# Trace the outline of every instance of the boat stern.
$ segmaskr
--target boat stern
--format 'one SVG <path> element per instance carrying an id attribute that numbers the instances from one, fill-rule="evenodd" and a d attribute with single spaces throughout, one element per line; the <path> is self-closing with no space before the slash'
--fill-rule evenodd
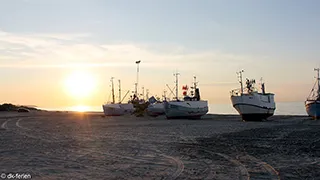
<path id="1" fill-rule="evenodd" d="M 103 111 L 105 116 L 119 116 L 124 115 L 124 109 L 119 106 L 119 104 L 104 104 L 103 106 L 102 104 Z"/>

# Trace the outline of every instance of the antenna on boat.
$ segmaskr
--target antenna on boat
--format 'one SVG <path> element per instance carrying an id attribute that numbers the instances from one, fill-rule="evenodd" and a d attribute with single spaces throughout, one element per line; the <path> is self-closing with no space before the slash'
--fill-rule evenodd
<path id="1" fill-rule="evenodd" d="M 260 79 L 260 81 L 262 93 L 263 94 L 265 94 L 265 87 L 262 76 Z"/>
<path id="2" fill-rule="evenodd" d="M 137 65 L 137 74 L 135 86 L 135 94 L 138 98 L 138 87 L 139 73 L 139 65 L 141 61 L 142 60 L 139 60 L 135 62 Z"/>
<path id="3" fill-rule="evenodd" d="M 142 99 L 144 99 L 144 87 L 142 87 Z"/>
<path id="4" fill-rule="evenodd" d="M 197 87 L 198 82 L 196 80 L 196 76 L 192 77 L 194 78 L 194 91 Z"/>
<path id="5" fill-rule="evenodd" d="M 119 103 L 121 103 L 121 99 L 122 101 L 121 96 L 121 80 L 120 79 L 118 80 L 119 84 Z"/>
<path id="6" fill-rule="evenodd" d="M 314 71 L 317 71 L 317 76 L 318 90 L 318 95 L 320 91 L 320 83 L 319 85 L 320 77 L 320 68 L 314 68 Z"/>
<path id="7" fill-rule="evenodd" d="M 196 90 L 198 82 L 196 80 L 196 76 L 193 76 L 194 82 L 192 84 L 194 85 L 192 86 L 191 87 L 192 91 L 191 89 L 190 94 L 192 96 L 194 96 L 194 94 Z"/>
<path id="8" fill-rule="evenodd" d="M 243 87 L 242 74 L 244 71 L 245 70 L 242 70 L 238 72 L 237 73 L 239 80 L 239 81 L 241 88 L 241 94 L 243 94 Z"/>
<path id="9" fill-rule="evenodd" d="M 177 72 L 173 75 L 176 77 L 176 82 L 175 80 L 176 86 L 176 99 L 178 102 L 178 76 L 181 74 Z"/>
<path id="10" fill-rule="evenodd" d="M 149 89 L 146 89 L 146 99 L 149 100 Z"/>
<path id="11" fill-rule="evenodd" d="M 114 89 L 114 85 L 113 81 L 114 77 L 111 77 L 112 93 L 112 104 L 116 103 L 115 102 Z"/>
<path id="12" fill-rule="evenodd" d="M 166 101 L 166 92 L 167 92 L 164 88 L 163 95 L 163 100 Z"/>
<path id="13" fill-rule="evenodd" d="M 317 78 L 316 76 L 317 80 L 320 80 L 319 78 L 320 78 L 319 72 L 320 74 L 320 68 L 314 68 L 314 71 L 317 71 Z"/>

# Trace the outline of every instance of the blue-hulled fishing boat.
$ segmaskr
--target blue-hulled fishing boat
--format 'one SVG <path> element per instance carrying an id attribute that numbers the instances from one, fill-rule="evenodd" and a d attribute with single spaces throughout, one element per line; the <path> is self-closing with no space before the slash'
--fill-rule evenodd
<path id="1" fill-rule="evenodd" d="M 307 114 L 315 119 L 319 119 L 320 117 L 320 82 L 319 84 L 320 78 L 319 74 L 320 70 L 319 68 L 315 68 L 314 70 L 318 72 L 317 73 L 316 81 L 310 93 L 310 94 L 305 102 L 305 106 L 306 108 Z"/>

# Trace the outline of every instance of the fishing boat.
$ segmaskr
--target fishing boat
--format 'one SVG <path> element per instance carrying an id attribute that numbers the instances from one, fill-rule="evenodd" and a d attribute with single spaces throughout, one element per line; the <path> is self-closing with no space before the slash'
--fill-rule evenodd
<path id="1" fill-rule="evenodd" d="M 112 101 L 104 104 L 102 105 L 104 113 L 107 116 L 120 116 L 126 114 L 131 114 L 134 110 L 133 104 L 131 103 L 122 103 L 125 98 L 130 91 L 127 91 L 127 92 L 123 98 L 121 96 L 121 82 L 122 81 L 118 80 L 119 84 L 119 95 L 118 93 L 119 99 L 117 103 L 116 104 L 115 99 L 114 84 L 113 80 L 114 78 L 112 76 L 111 81 L 111 86 L 112 88 L 111 93 L 112 97 Z"/>
<path id="2" fill-rule="evenodd" d="M 119 104 L 121 108 L 123 108 L 125 114 L 130 114 L 134 112 L 134 107 L 132 103 L 121 103 Z"/>
<path id="3" fill-rule="evenodd" d="M 246 79 L 246 87 L 244 91 L 242 79 L 242 73 L 245 71 L 241 70 L 243 71 L 238 72 L 239 77 L 240 89 L 236 89 L 231 91 L 231 99 L 233 106 L 239 113 L 244 121 L 260 121 L 264 120 L 273 115 L 276 108 L 275 102 L 274 99 L 274 94 L 272 93 L 266 93 L 265 90 L 265 86 L 261 78 L 261 92 L 257 92 L 259 91 L 255 88 L 255 81 L 253 78 L 252 80 Z"/>
<path id="4" fill-rule="evenodd" d="M 113 81 L 114 77 L 112 77 L 111 80 L 112 94 L 111 92 L 112 97 L 112 101 L 104 104 L 102 106 L 104 113 L 105 116 L 119 116 L 124 115 L 124 111 L 125 112 L 123 108 L 121 107 L 119 103 L 115 103 L 115 98 L 114 87 L 114 83 Z"/>
<path id="5" fill-rule="evenodd" d="M 122 81 L 118 80 L 119 84 L 119 90 L 118 95 L 119 93 L 118 97 L 119 95 L 119 101 L 118 103 L 120 107 L 124 110 L 124 114 L 130 114 L 134 112 L 134 108 L 132 103 L 128 102 L 129 103 L 122 103 L 130 91 L 131 90 L 128 90 L 123 98 L 121 96 L 121 91 L 122 93 L 121 86 L 121 82 Z"/>
<path id="6" fill-rule="evenodd" d="M 178 77 L 179 73 L 175 73 L 176 81 L 176 96 L 174 100 L 170 101 L 165 101 L 164 104 L 165 114 L 167 119 L 199 119 L 208 112 L 208 101 L 202 100 L 200 99 L 200 95 L 199 88 L 197 88 L 196 76 L 195 78 L 194 76 L 195 83 L 194 81 L 194 86 L 192 87 L 193 91 L 191 92 L 191 96 L 188 96 L 187 91 L 188 90 L 187 85 L 183 87 L 184 91 L 183 93 L 184 97 L 181 101 L 178 97 Z"/>
<path id="7" fill-rule="evenodd" d="M 121 98 L 121 84 L 119 79 L 119 101 L 120 102 L 116 103 L 115 102 L 114 88 L 113 77 L 111 78 L 112 90 L 112 102 L 106 103 L 102 105 L 104 112 L 106 116 L 118 116 L 126 114 L 133 114 L 136 110 L 137 112 L 137 107 L 139 110 L 139 105 L 144 105 L 145 103 L 144 99 L 139 99 L 138 89 L 139 71 L 139 65 L 141 62 L 141 60 L 139 60 L 135 62 L 137 65 L 137 80 L 135 84 L 135 91 L 133 92 L 134 94 L 130 96 L 130 100 L 126 103 L 122 103 L 123 101 L 130 91 L 130 90 L 125 94 L 124 98 Z M 143 87 L 143 91 L 144 93 L 144 89 Z"/>
<path id="8" fill-rule="evenodd" d="M 317 71 L 317 75 L 315 83 L 310 93 L 305 102 L 305 104 L 306 110 L 308 115 L 315 119 L 319 119 L 320 117 L 320 85 L 319 81 L 320 81 L 319 73 L 320 69 L 318 68 L 313 69 L 316 71 Z"/>
<path id="9" fill-rule="evenodd" d="M 164 115 L 165 114 L 164 105 L 165 100 L 166 102 L 165 92 L 163 97 L 164 97 L 163 101 L 158 100 L 153 96 L 148 100 L 149 104 L 147 109 L 146 111 L 149 116 L 151 116 L 155 117 L 160 115 Z"/>

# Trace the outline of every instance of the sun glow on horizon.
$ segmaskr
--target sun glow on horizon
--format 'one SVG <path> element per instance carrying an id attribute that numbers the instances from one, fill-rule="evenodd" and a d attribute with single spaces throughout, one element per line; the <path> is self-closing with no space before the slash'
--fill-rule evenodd
<path id="1" fill-rule="evenodd" d="M 71 111 L 82 112 L 87 112 L 91 110 L 92 109 L 88 106 L 78 105 L 79 106 L 74 106 L 70 108 Z"/>
<path id="2" fill-rule="evenodd" d="M 65 86 L 66 90 L 70 96 L 71 96 L 78 99 L 87 97 L 91 95 L 93 95 L 92 94 L 96 87 L 96 79 L 89 73 L 91 72 L 81 71 L 76 71 L 69 75 L 65 81 Z"/>

